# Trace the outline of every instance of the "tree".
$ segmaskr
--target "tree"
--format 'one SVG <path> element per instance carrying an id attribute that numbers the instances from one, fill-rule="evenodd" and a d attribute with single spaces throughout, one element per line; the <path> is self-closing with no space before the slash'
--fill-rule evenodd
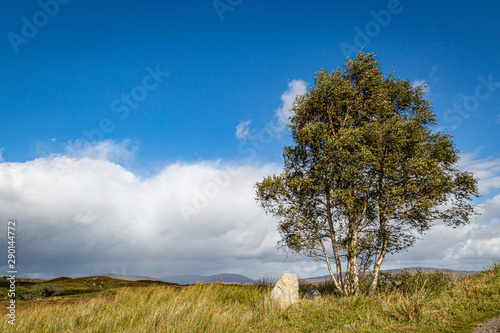
<path id="1" fill-rule="evenodd" d="M 437 120 L 430 104 L 424 98 L 423 86 L 414 87 L 409 80 L 394 78 L 392 73 L 383 76 L 374 55 L 360 52 L 354 60 L 347 58 L 343 67 L 329 73 L 323 69 L 316 73 L 314 86 L 305 94 L 297 97 L 293 107 L 290 128 L 294 145 L 284 147 L 284 171 L 280 174 L 267 177 L 256 185 L 256 198 L 267 213 L 279 218 L 278 227 L 281 235 L 280 246 L 300 254 L 325 261 L 335 285 L 343 295 L 359 294 L 359 266 L 372 268 L 371 293 L 376 289 L 381 265 L 386 255 L 399 252 L 413 245 L 416 239 L 438 222 L 456 227 L 469 223 L 469 217 L 476 213 L 470 203 L 471 198 L 478 195 L 477 182 L 472 173 L 458 170 L 459 152 L 454 146 L 449 133 L 431 131 Z M 347 261 L 345 278 L 342 273 L 342 261 Z M 332 261 L 335 265 L 337 275 L 333 274 Z"/>

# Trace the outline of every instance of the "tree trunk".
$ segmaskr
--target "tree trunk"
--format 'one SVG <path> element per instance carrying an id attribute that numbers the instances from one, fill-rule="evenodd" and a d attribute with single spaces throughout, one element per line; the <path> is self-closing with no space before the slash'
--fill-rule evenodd
<path id="1" fill-rule="evenodd" d="M 331 211 L 331 206 L 329 189 L 326 196 L 327 204 L 327 217 L 329 225 L 330 235 L 332 247 L 333 252 L 335 260 L 337 272 L 337 276 L 339 279 L 342 289 L 344 288 L 342 272 L 341 263 L 339 254 L 338 250 L 338 246 L 335 233 Z"/>
<path id="2" fill-rule="evenodd" d="M 345 295 L 345 292 L 342 286 L 337 279 L 334 274 L 332 270 L 331 265 L 328 254 L 325 247 L 323 242 L 321 239 L 319 234 L 317 230 L 316 229 L 316 234 L 318 238 L 323 251 L 328 268 L 330 274 L 336 288 L 340 291 L 342 295 Z M 343 278 L 341 277 L 341 275 L 339 279 Z"/>
<path id="3" fill-rule="evenodd" d="M 348 255 L 348 262 L 345 281 L 345 285 L 346 293 L 349 295 L 357 295 L 359 292 L 359 278 L 357 262 L 357 256 L 355 255 Z"/>
<path id="4" fill-rule="evenodd" d="M 359 277 L 357 259 L 357 253 L 358 255 L 357 246 L 357 227 L 353 218 L 349 218 L 349 235 L 347 253 L 347 261 L 348 259 L 347 268 L 345 282 L 345 287 L 347 295 L 357 295 L 359 292 Z"/>
<path id="5" fill-rule="evenodd" d="M 380 268 L 385 256 L 387 247 L 387 240 L 384 240 L 383 243 L 381 251 L 377 260 L 374 264 L 373 273 L 373 277 L 372 282 L 370 288 L 370 295 L 373 295 L 376 289 L 378 282 Z"/>
<path id="6" fill-rule="evenodd" d="M 374 264 L 372 282 L 370 288 L 370 295 L 373 295 L 376 289 L 378 282 L 379 274 L 381 265 L 385 257 L 387 251 L 388 239 L 385 222 L 385 217 L 379 213 L 380 227 L 381 234 L 382 240 L 382 245 L 380 253 L 378 258 Z"/>

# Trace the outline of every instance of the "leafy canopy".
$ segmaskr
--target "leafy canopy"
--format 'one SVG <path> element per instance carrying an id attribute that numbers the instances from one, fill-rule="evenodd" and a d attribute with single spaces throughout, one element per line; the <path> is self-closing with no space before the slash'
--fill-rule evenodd
<path id="1" fill-rule="evenodd" d="M 459 155 L 448 133 L 431 131 L 437 121 L 430 104 L 425 100 L 422 86 L 414 87 L 408 79 L 394 78 L 392 73 L 383 76 L 374 55 L 360 52 L 354 60 L 347 59 L 342 69 L 338 68 L 330 73 L 323 69 L 316 73 L 314 86 L 305 94 L 297 98 L 293 107 L 290 127 L 293 144 L 284 148 L 284 169 L 281 174 L 268 177 L 256 185 L 256 197 L 265 211 L 279 219 L 278 226 L 282 237 L 280 245 L 300 254 L 326 261 L 330 270 L 330 259 L 334 259 L 340 274 L 340 256 L 348 259 L 347 281 L 356 287 L 358 258 L 366 270 L 372 262 L 376 271 L 387 253 L 395 253 L 407 248 L 413 244 L 418 234 L 422 234 L 439 220 L 454 228 L 469 222 L 469 217 L 475 212 L 469 202 L 472 196 L 477 196 L 477 182 L 472 173 L 458 170 Z M 339 281 L 339 287 L 343 289 L 344 283 Z"/>

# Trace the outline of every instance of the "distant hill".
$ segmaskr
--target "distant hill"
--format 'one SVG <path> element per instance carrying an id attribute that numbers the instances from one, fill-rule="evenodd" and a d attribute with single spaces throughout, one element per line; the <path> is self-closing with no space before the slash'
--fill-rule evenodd
<path id="1" fill-rule="evenodd" d="M 209 276 L 193 275 L 180 275 L 168 276 L 160 278 L 160 280 L 167 282 L 181 284 L 181 285 L 190 284 L 194 284 L 202 280 L 205 283 L 217 282 L 230 283 L 255 283 L 254 280 L 242 275 L 236 274 L 220 273 L 222 274 L 218 274 Z"/>
<path id="2" fill-rule="evenodd" d="M 243 275 L 224 273 L 207 276 L 197 275 L 177 275 L 155 278 L 146 276 L 130 275 L 111 273 L 101 274 L 84 277 L 73 278 L 63 277 L 51 280 L 50 282 L 64 282 L 70 280 L 82 278 L 89 278 L 97 276 L 102 276 L 114 279 L 125 281 L 147 283 L 149 284 L 153 282 L 164 282 L 181 285 L 194 284 L 200 281 L 207 283 L 218 282 L 240 284 L 251 284 L 256 283 L 256 281 Z M 408 268 L 411 272 L 415 272 L 420 269 L 425 272 L 433 272 L 440 270 L 447 274 L 452 274 L 459 278 L 465 276 L 476 274 L 479 272 L 477 271 L 469 271 L 446 269 L 427 267 L 411 267 Z M 328 275 L 299 279 L 300 283 L 323 283 L 332 279 Z M 404 269 L 390 269 L 388 270 L 381 270 L 382 273 L 395 273 Z M 275 283 L 277 279 L 273 279 Z"/>
<path id="3" fill-rule="evenodd" d="M 415 272 L 418 270 L 429 273 L 435 272 L 439 270 L 447 274 L 452 274 L 459 278 L 462 277 L 479 273 L 478 271 L 466 271 L 447 269 L 427 267 L 409 267 L 410 272 Z M 325 275 L 323 276 L 315 277 L 300 279 L 299 281 L 303 283 L 323 283 L 327 281 L 331 280 L 330 275 Z M 380 273 L 397 273 L 407 268 L 402 269 L 397 269 L 381 270 Z M 346 272 L 343 272 L 344 277 Z"/>
<path id="4" fill-rule="evenodd" d="M 100 292 L 110 289 L 125 287 L 145 287 L 153 285 L 161 285 L 176 286 L 176 284 L 155 280 L 139 280 L 135 281 L 131 280 L 117 279 L 108 276 L 98 275 L 92 275 L 94 276 L 89 276 L 74 278 L 61 277 L 47 281 L 58 285 L 64 288 L 62 295 L 70 295 Z"/>
<path id="5" fill-rule="evenodd" d="M 109 273 L 105 274 L 98 274 L 98 276 L 104 276 L 116 279 L 128 281 L 138 281 L 143 280 L 158 281 L 162 281 L 162 280 L 151 277 L 143 276 L 132 275 L 128 275 L 112 273 Z"/>
<path id="6" fill-rule="evenodd" d="M 435 272 L 439 270 L 443 272 L 444 273 L 450 274 L 454 274 L 455 276 L 460 277 L 471 275 L 479 273 L 479 271 L 473 271 L 455 270 L 442 268 L 424 267 L 412 267 L 408 268 L 411 272 L 416 272 L 417 270 L 421 270 L 421 271 L 430 273 Z M 383 270 L 383 272 L 397 273 L 398 272 L 403 270 L 401 269 L 391 269 L 389 270 Z"/>

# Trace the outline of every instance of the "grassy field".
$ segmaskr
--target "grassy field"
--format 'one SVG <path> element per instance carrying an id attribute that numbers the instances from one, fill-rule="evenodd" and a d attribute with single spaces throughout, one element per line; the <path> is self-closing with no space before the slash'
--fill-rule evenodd
<path id="1" fill-rule="evenodd" d="M 311 300 L 302 298 L 300 303 L 287 309 L 280 309 L 268 299 L 271 285 L 250 285 L 198 284 L 185 287 L 121 281 L 103 277 L 75 279 L 59 279 L 23 287 L 28 299 L 41 290 L 47 293 L 35 299 L 17 301 L 15 327 L 7 323 L 7 301 L 2 302 L 2 320 L 0 324 L 0 332 L 218 332 L 441 332 L 470 332 L 476 323 L 500 314 L 500 266 L 497 262 L 490 268 L 475 276 L 455 279 L 442 273 L 403 273 L 384 276 L 380 288 L 375 296 L 338 297 L 328 285 L 318 286 L 323 295 L 321 299 Z M 303 284 L 300 288 L 302 294 L 308 287 Z"/>

